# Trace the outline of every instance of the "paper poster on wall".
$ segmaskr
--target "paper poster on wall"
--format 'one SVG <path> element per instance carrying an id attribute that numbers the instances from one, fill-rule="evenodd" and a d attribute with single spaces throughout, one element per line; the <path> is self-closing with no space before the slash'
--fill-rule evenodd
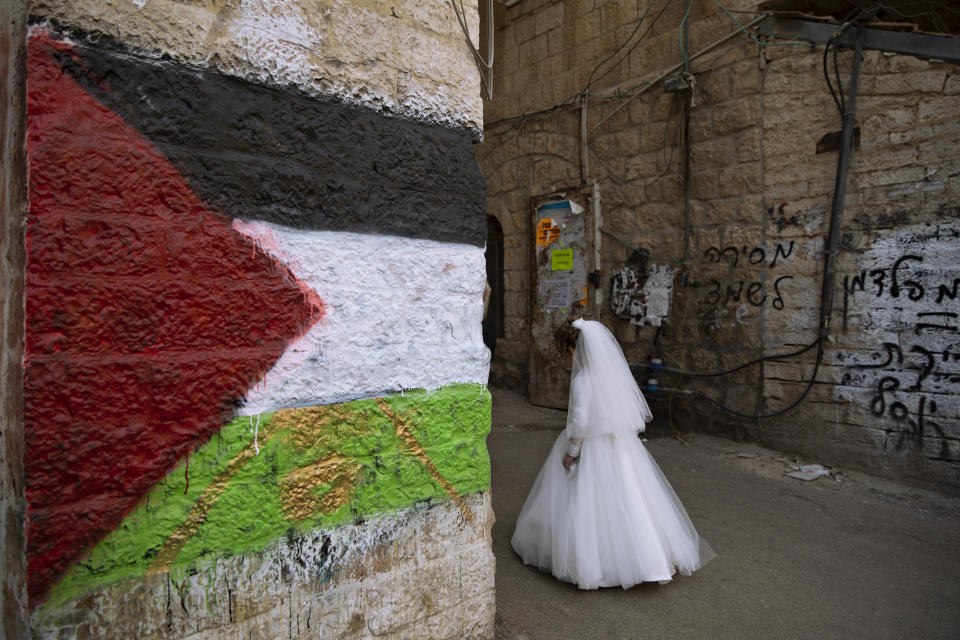
<path id="1" fill-rule="evenodd" d="M 566 271 L 573 270 L 573 249 L 556 249 L 551 251 L 551 271 Z"/>
<path id="2" fill-rule="evenodd" d="M 539 300 L 544 308 L 564 308 L 570 305 L 570 291 L 569 282 L 564 279 L 553 279 L 549 280 L 542 280 L 539 284 Z"/>
<path id="3" fill-rule="evenodd" d="M 544 218 L 539 220 L 537 227 L 536 241 L 539 250 L 553 243 L 560 235 L 560 229 L 553 218 Z"/>

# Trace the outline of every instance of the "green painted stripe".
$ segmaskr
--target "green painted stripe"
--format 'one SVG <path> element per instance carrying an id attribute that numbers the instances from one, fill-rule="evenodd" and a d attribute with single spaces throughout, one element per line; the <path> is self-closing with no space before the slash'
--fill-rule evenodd
<path id="1" fill-rule="evenodd" d="M 339 404 L 261 414 L 257 438 L 258 454 L 253 450 L 255 417 L 234 419 L 189 457 L 189 470 L 183 463 L 153 488 L 138 507 L 116 529 L 73 566 L 54 587 L 44 608 L 49 610 L 89 590 L 158 570 L 183 569 L 225 554 L 255 553 L 292 529 L 304 531 L 335 526 L 406 507 L 421 500 L 449 498 L 430 472 L 397 434 L 394 426 L 372 398 Z M 490 488 L 490 466 L 485 440 L 490 428 L 491 396 L 484 385 L 466 384 L 384 397 L 394 413 L 404 422 L 439 473 L 462 495 Z M 196 509 L 202 497 L 209 506 L 206 511 Z M 180 534 L 179 544 L 170 539 L 174 533 Z"/>

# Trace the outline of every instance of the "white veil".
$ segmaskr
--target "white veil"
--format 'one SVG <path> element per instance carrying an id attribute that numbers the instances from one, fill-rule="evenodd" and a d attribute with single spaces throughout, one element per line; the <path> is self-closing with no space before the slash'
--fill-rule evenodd
<path id="1" fill-rule="evenodd" d="M 608 434 L 634 434 L 645 429 L 645 422 L 652 420 L 652 414 L 634 379 L 621 349 L 614 336 L 600 322 L 578 319 L 572 324 L 580 333 L 573 361 L 571 390 L 567 416 L 579 416 L 579 419 L 568 420 L 568 437 L 582 438 Z"/>

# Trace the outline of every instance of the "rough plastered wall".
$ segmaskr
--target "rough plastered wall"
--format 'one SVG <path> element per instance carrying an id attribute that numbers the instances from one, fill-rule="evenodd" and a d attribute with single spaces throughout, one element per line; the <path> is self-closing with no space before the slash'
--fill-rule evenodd
<path id="1" fill-rule="evenodd" d="M 25 452 L 28 587 L 33 633 L 38 637 L 421 637 L 454 638 L 490 637 L 493 626 L 493 558 L 490 545 L 488 352 L 481 339 L 485 228 L 483 181 L 474 157 L 479 96 L 457 84 L 456 69 L 477 81 L 466 43 L 451 36 L 457 18 L 428 7 L 372 4 L 168 3 L 34 3 L 27 43 L 27 151 L 30 204 L 26 227 Z M 389 18 L 407 30 L 408 50 L 387 38 L 368 37 Z M 397 79 L 405 73 L 425 92 L 413 99 Z"/>
<path id="2" fill-rule="evenodd" d="M 1 635 L 6 638 L 17 638 L 26 636 L 27 601 L 25 584 L 26 574 L 24 525 L 26 508 L 23 479 L 24 430 L 23 425 L 23 287 L 25 260 L 23 220 L 26 207 L 26 165 L 24 156 L 26 53 L 24 45 L 27 25 L 26 3 L 17 1 L 3 4 L 0 9 L 0 77 L 5 78 L 0 96 L 0 227 L 0 286 L 2 305 L 0 312 L 0 422 L 0 561 L 2 616 L 0 623 Z"/>
<path id="3" fill-rule="evenodd" d="M 500 95 L 486 106 L 487 130 L 477 155 L 488 181 L 488 207 L 505 228 L 507 314 L 516 319 L 512 345 L 499 343 L 491 378 L 525 389 L 529 293 L 529 198 L 581 182 L 579 102 L 561 102 L 594 79 L 588 113 L 589 183 L 599 183 L 603 221 L 601 282 L 602 320 L 614 329 L 632 362 L 660 356 L 669 368 L 697 373 L 723 372 L 759 357 L 795 352 L 816 340 L 823 251 L 836 170 L 837 152 L 816 153 L 821 137 L 840 130 L 840 119 L 822 75 L 822 46 L 762 46 L 739 36 L 690 63 L 695 80 L 690 119 L 689 234 L 685 233 L 683 97 L 657 86 L 637 95 L 637 89 L 681 61 L 681 16 L 674 7 L 655 2 L 633 40 L 628 39 L 650 2 L 523 3 L 506 11 L 498 30 Z M 862 135 L 851 164 L 829 338 L 814 384 L 800 405 L 782 416 L 761 420 L 730 415 L 703 398 L 686 394 L 652 393 L 655 413 L 672 414 L 674 422 L 754 439 L 819 462 L 858 468 L 921 483 L 955 487 L 960 479 L 960 413 L 956 405 L 956 280 L 958 182 L 957 65 L 871 51 L 865 53 L 857 118 Z M 695 391 L 745 415 L 775 412 L 801 398 L 813 373 L 816 349 L 795 356 L 766 360 L 726 375 L 704 378 L 659 371 L 659 385 Z M 626 265 L 633 249 L 645 249 L 651 274 L 675 270 L 672 292 L 649 279 L 645 299 L 670 295 L 669 316 L 660 328 L 610 310 L 613 279 Z M 696 2 L 690 13 L 689 54 L 738 29 L 713 3 Z M 848 51 L 838 58 L 846 87 L 853 58 Z M 572 84 L 548 93 L 551 74 L 571 79 Z M 724 3 L 732 9 L 749 10 L 752 3 Z M 542 85 L 523 76 L 529 68 Z"/>
<path id="4" fill-rule="evenodd" d="M 32 14 L 114 38 L 149 55 L 167 57 L 182 64 L 206 68 L 257 84 L 281 88 L 295 88 L 310 96 L 327 99 L 333 96 L 347 103 L 450 126 L 480 130 L 483 111 L 477 88 L 479 80 L 471 55 L 464 55 L 464 36 L 448 3 L 385 2 L 378 0 L 287 0 L 30 0 Z M 468 2 L 466 17 L 476 43 L 478 19 L 475 2 Z"/>

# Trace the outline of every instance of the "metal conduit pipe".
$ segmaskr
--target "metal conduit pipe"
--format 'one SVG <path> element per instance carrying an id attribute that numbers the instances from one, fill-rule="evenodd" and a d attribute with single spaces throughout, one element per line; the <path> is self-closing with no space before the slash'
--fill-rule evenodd
<path id="1" fill-rule="evenodd" d="M 652 80 L 642 88 L 632 94 L 615 109 L 604 117 L 589 130 L 591 134 L 606 121 L 652 87 L 656 86 L 667 77 L 684 67 L 684 63 L 682 62 L 671 67 Z M 690 62 L 708 53 L 720 45 L 741 34 L 740 30 L 736 30 L 708 45 L 688 58 Z M 614 97 L 619 95 L 624 86 L 634 86 L 638 84 L 639 80 L 630 80 L 606 89 L 590 93 L 595 97 Z M 766 12 L 743 27 L 748 29 L 758 24 L 767 17 Z"/>
<path id="2" fill-rule="evenodd" d="M 821 292 L 819 330 L 821 338 L 826 339 L 829 333 L 836 265 L 836 260 L 839 244 L 850 155 L 852 154 L 854 134 L 856 104 L 864 39 L 865 21 L 861 20 L 858 25 L 848 99 L 845 110 L 842 114 L 842 140 L 838 158 L 838 165 L 832 202 L 830 224 L 824 250 L 824 272 Z"/>

